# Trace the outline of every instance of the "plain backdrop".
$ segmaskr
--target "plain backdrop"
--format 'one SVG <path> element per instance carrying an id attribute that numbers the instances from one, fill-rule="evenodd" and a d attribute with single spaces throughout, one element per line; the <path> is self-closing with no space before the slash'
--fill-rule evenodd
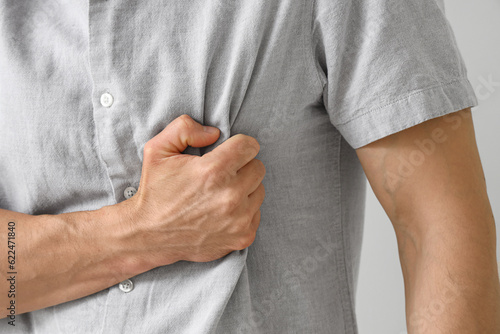
<path id="1" fill-rule="evenodd" d="M 483 0 L 479 1 L 463 0 L 445 0 L 447 17 L 453 27 L 457 42 L 467 67 L 469 79 L 473 86 L 479 101 L 479 106 L 473 109 L 473 117 L 478 145 L 486 178 L 490 200 L 497 223 L 497 240 L 500 236 L 500 112 L 500 0 Z M 357 314 L 360 334 L 406 334 L 403 281 L 399 261 L 395 236 L 391 223 L 368 185 L 365 227 L 360 270 L 356 300 Z M 490 80 L 497 84 L 484 84 Z"/>

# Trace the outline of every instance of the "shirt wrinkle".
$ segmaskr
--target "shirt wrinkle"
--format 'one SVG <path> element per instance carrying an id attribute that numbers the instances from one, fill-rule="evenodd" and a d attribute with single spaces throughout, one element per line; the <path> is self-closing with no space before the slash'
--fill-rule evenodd
<path id="1" fill-rule="evenodd" d="M 143 146 L 182 113 L 204 124 L 219 127 L 220 137 L 214 144 L 201 148 L 188 147 L 184 154 L 200 155 L 209 152 L 235 134 L 242 133 L 256 138 L 261 147 L 257 158 L 266 165 L 265 195 L 257 237 L 250 247 L 207 263 L 183 261 L 158 267 L 86 297 L 16 316 L 16 333 L 105 333 L 246 334 L 273 333 L 357 334 L 354 300 L 361 247 L 366 182 L 355 149 L 426 120 L 477 105 L 477 101 L 466 75 L 465 67 L 440 0 L 399 1 L 281 0 L 224 1 L 220 0 L 118 1 L 0 0 L 0 123 L 5 130 L 0 145 L 0 208 L 33 214 L 94 210 L 123 201 L 134 195 L 140 185 Z M 14 332 L 7 319 L 0 319 L 0 334 Z"/>

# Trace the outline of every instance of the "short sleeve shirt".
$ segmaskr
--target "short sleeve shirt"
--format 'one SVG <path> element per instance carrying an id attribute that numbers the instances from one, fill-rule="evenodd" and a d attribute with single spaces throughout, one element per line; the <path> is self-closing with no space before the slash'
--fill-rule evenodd
<path id="1" fill-rule="evenodd" d="M 440 0 L 261 0 L 243 1 L 209 0 L 134 1 L 78 0 L 0 0 L 0 122 L 3 134 L 0 143 L 0 208 L 36 215 L 92 210 L 126 200 L 131 188 L 139 188 L 144 144 L 178 116 L 187 114 L 200 123 L 220 128 L 222 134 L 215 144 L 202 148 L 188 148 L 184 154 L 204 155 L 234 134 L 243 133 L 255 137 L 262 147 L 257 157 L 266 165 L 265 187 L 266 197 L 261 209 L 261 223 L 254 243 L 249 247 L 208 263 L 182 261 L 131 277 L 133 290 L 125 293 L 117 284 L 87 297 L 16 316 L 15 330 L 0 319 L 0 333 L 247 333 L 357 333 L 354 303 L 360 251 L 366 182 L 354 149 L 427 120 L 476 105 L 476 100 Z"/>

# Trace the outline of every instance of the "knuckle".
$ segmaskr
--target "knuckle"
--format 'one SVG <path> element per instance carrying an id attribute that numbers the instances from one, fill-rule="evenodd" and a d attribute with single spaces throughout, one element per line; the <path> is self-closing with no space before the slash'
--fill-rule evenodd
<path id="1" fill-rule="evenodd" d="M 250 145 L 254 147 L 257 151 L 258 153 L 260 150 L 260 145 L 257 140 L 253 137 L 251 137 L 249 136 Z"/>
<path id="2" fill-rule="evenodd" d="M 194 121 L 189 115 L 185 114 L 181 115 L 176 120 L 179 126 L 187 129 L 191 129 L 195 126 Z"/>
<path id="3" fill-rule="evenodd" d="M 259 227 L 260 223 L 260 208 L 259 211 L 251 218 L 251 222 L 250 229 L 253 233 L 256 233 Z"/>
<path id="4" fill-rule="evenodd" d="M 261 220 L 261 213 L 260 208 L 257 213 L 257 217 L 255 217 L 255 222 L 254 226 L 256 232 L 258 228 L 259 228 Z"/>
<path id="5" fill-rule="evenodd" d="M 246 238 L 240 238 L 235 242 L 235 246 L 234 249 L 237 250 L 241 250 L 247 247 L 247 242 Z"/>
<path id="6" fill-rule="evenodd" d="M 248 137 L 247 135 L 241 134 L 235 134 L 234 136 L 235 140 L 236 138 L 238 142 L 243 141 L 244 141 L 246 137 Z"/>
<path id="7" fill-rule="evenodd" d="M 260 145 L 257 140 L 253 137 L 247 135 L 241 134 L 234 135 L 236 136 L 238 140 L 236 144 L 237 148 L 240 152 L 244 152 L 249 149 L 253 151 L 253 152 L 256 156 L 260 149 Z"/>
<path id="8" fill-rule="evenodd" d="M 244 135 L 244 144 L 246 147 L 250 147 L 258 152 L 260 149 L 260 145 L 257 140 L 253 137 L 246 135 Z"/>
<path id="9" fill-rule="evenodd" d="M 239 152 L 243 149 L 244 145 L 244 139 L 245 135 L 241 134 L 236 134 L 231 138 L 232 140 L 232 149 L 233 149 Z"/>
<path id="10" fill-rule="evenodd" d="M 144 151 L 149 150 L 147 151 L 151 151 L 154 150 L 155 144 L 154 146 L 154 142 L 153 140 L 149 140 L 149 141 L 145 143 L 144 147 Z"/>
<path id="11" fill-rule="evenodd" d="M 224 196 L 222 198 L 223 203 L 222 204 L 223 207 L 225 212 L 233 212 L 239 205 L 241 200 L 241 196 L 239 192 L 234 190 L 228 190 Z"/>
<path id="12" fill-rule="evenodd" d="M 220 173 L 220 169 L 218 165 L 215 163 L 209 163 L 202 165 L 202 167 L 200 169 L 201 174 L 207 179 L 216 178 L 218 177 Z"/>
<path id="13" fill-rule="evenodd" d="M 231 178 L 231 174 L 217 162 L 212 162 L 202 165 L 200 172 L 207 186 L 210 187 L 216 186 L 217 187 L 222 187 L 228 184 Z"/>
<path id="14" fill-rule="evenodd" d="M 264 164 L 261 160 L 257 159 L 253 159 L 256 161 L 256 165 L 258 170 L 259 175 L 265 175 L 266 173 L 266 169 Z"/>
<path id="15" fill-rule="evenodd" d="M 246 231 L 252 230 L 251 229 L 252 220 L 254 213 L 249 209 L 247 209 L 246 213 L 240 220 L 240 226 L 241 230 Z"/>
<path id="16" fill-rule="evenodd" d="M 253 232 L 248 234 L 240 240 L 239 244 L 239 248 L 240 250 L 248 247 L 254 243 L 256 237 L 256 233 Z"/>
<path id="17" fill-rule="evenodd" d="M 150 140 L 151 141 L 146 142 L 146 143 L 143 150 L 143 160 L 146 161 L 151 161 L 154 157 L 156 150 L 154 142 Z"/>
<path id="18" fill-rule="evenodd" d="M 262 182 L 259 186 L 261 192 L 264 197 L 266 193 L 265 188 Z"/>

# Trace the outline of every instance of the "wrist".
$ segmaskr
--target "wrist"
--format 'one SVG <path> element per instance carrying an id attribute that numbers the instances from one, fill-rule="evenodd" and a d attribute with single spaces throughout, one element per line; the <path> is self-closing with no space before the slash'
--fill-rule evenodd
<path id="1" fill-rule="evenodd" d="M 99 234 L 100 245 L 111 254 L 113 268 L 120 275 L 128 278 L 145 272 L 154 268 L 155 266 L 150 260 L 147 250 L 139 243 L 144 238 L 141 234 L 139 217 L 133 201 L 128 200 L 117 204 L 103 207 L 91 213 L 94 222 L 98 225 L 97 229 Z"/>

